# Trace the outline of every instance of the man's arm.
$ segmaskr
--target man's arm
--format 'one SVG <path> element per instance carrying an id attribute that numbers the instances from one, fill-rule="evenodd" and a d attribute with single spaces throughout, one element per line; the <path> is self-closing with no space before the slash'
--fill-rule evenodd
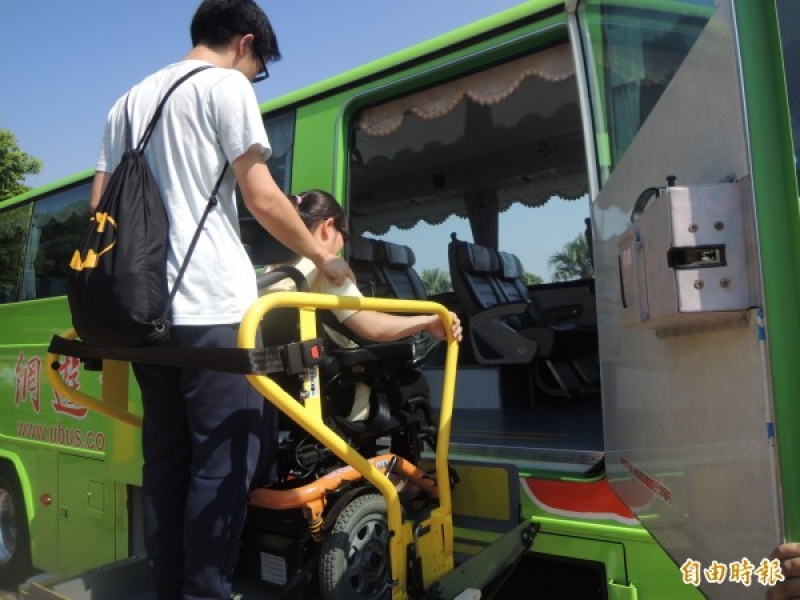
<path id="1" fill-rule="evenodd" d="M 92 185 L 90 196 L 90 214 L 94 214 L 96 211 L 102 196 L 108 184 L 111 174 L 101 171 L 97 171 L 95 174 Z"/>
<path id="2" fill-rule="evenodd" d="M 275 182 L 258 149 L 254 147 L 233 161 L 232 166 L 247 207 L 255 219 L 279 241 L 298 254 L 312 260 L 320 271 L 335 283 L 341 283 L 346 277 L 355 278 L 347 263 L 341 258 L 322 248 L 312 235 L 289 200 Z"/>

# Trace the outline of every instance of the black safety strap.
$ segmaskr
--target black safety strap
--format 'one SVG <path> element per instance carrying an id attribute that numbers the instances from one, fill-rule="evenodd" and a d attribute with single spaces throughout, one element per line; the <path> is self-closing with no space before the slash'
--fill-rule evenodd
<path id="1" fill-rule="evenodd" d="M 118 360 L 138 363 L 221 371 L 238 374 L 258 374 L 265 375 L 279 373 L 297 374 L 319 363 L 324 357 L 324 341 L 320 338 L 258 349 L 178 347 L 174 346 L 160 346 L 128 348 L 104 348 L 91 346 L 76 340 L 69 340 L 60 336 L 53 336 L 47 351 L 59 355 L 76 357 L 84 361 Z M 50 365 L 56 369 L 58 365 Z"/>

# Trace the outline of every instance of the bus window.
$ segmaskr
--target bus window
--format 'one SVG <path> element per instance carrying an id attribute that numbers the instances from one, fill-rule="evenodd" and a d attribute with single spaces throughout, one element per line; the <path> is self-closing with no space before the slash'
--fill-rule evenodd
<path id="1" fill-rule="evenodd" d="M 517 254 L 528 272 L 539 277 L 533 281 L 550 281 L 546 260 L 583 229 L 589 206 L 584 201 L 579 215 L 572 210 L 573 224 L 566 223 L 564 210 L 577 207 L 558 198 L 581 198 L 587 191 L 586 166 L 573 66 L 568 46 L 558 45 L 364 110 L 354 119 L 350 164 L 349 210 L 351 228 L 355 234 L 377 237 L 412 247 L 418 260 L 415 267 L 433 287 L 428 291 L 441 292 L 449 287 L 441 278 L 448 272 L 447 247 L 452 232 L 461 239 Z M 549 235 L 558 228 L 562 235 Z"/>
<path id="2" fill-rule="evenodd" d="M 71 255 L 77 246 L 89 217 L 89 205 L 90 183 L 84 183 L 44 198 L 35 203 L 24 263 L 22 289 L 19 299 L 28 300 L 66 295 L 66 274 Z"/>
<path id="3" fill-rule="evenodd" d="M 707 22 L 714 7 L 714 0 L 682 0 L 682 3 L 696 7 L 670 13 L 629 7 L 588 5 L 585 10 L 586 27 L 593 39 L 591 44 L 600 51 L 595 51 L 594 78 L 604 97 L 593 99 L 598 133 L 597 142 L 601 180 L 605 181 L 618 163 L 684 60 Z M 642 1 L 643 6 L 650 4 Z"/>
<path id="4" fill-rule="evenodd" d="M 17 301 L 23 255 L 27 231 L 31 213 L 32 204 L 28 203 L 0 213 L 0 303 L 7 303 Z"/>
<path id="5" fill-rule="evenodd" d="M 798 180 L 800 180 L 800 166 L 797 161 L 800 156 L 800 34 L 796 25 L 800 16 L 800 4 L 789 0 L 778 0 L 778 14 L 781 26 L 781 34 L 790 112 L 794 147 L 794 154 L 795 166 L 798 171 Z"/>
<path id="6" fill-rule="evenodd" d="M 288 195 L 291 189 L 291 173 L 296 115 L 295 110 L 280 114 L 266 116 L 264 120 L 265 126 L 272 149 L 272 154 L 267 163 L 271 173 L 278 186 Z"/>
<path id="7" fill-rule="evenodd" d="M 279 188 L 287 195 L 291 193 L 293 150 L 296 114 L 294 110 L 280 114 L 265 116 L 264 123 L 273 152 L 267 162 L 270 172 Z M 238 186 L 236 193 L 241 239 L 254 265 L 258 267 L 271 263 L 284 261 L 289 255 L 288 250 L 280 244 L 256 222 L 245 205 Z"/>

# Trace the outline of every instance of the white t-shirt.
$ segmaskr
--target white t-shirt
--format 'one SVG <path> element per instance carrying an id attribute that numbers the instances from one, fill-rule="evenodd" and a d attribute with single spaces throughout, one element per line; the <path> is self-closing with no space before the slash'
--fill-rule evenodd
<path id="1" fill-rule="evenodd" d="M 162 116 L 145 150 L 145 156 L 157 182 L 170 222 L 167 282 L 171 290 L 192 238 L 225 162 L 232 163 L 255 145 L 266 160 L 272 153 L 252 85 L 243 74 L 233 69 L 211 68 L 194 75 L 179 86 L 166 102 Z M 255 273 L 241 241 L 235 198 L 235 176 L 229 166 L 218 195 L 219 204 L 211 210 L 172 305 L 173 323 L 179 325 L 203 325 L 237 323 L 257 297 Z M 158 104 L 172 84 L 194 68 L 209 64 L 199 60 L 187 60 L 167 66 L 144 80 L 119 100 L 110 111 L 96 170 L 109 173 L 118 165 L 125 148 L 125 107 L 127 96 L 134 148 L 139 141 Z"/>

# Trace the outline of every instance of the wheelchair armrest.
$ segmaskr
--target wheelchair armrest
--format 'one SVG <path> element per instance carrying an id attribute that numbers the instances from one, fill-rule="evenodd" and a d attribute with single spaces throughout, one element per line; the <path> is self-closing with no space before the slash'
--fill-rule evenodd
<path id="1" fill-rule="evenodd" d="M 353 348 L 336 348 L 330 349 L 330 354 L 336 358 L 342 368 L 350 368 L 372 362 L 378 362 L 386 360 L 404 360 L 411 361 L 414 357 L 414 347 L 412 341 L 402 340 L 401 341 L 375 344 L 370 344 Z"/>
<path id="2" fill-rule="evenodd" d="M 295 285 L 297 291 L 308 292 L 308 283 L 304 275 L 300 270 L 292 266 L 286 265 L 277 267 L 269 271 L 262 273 L 257 276 L 257 289 L 263 290 L 285 279 L 292 279 Z"/>

